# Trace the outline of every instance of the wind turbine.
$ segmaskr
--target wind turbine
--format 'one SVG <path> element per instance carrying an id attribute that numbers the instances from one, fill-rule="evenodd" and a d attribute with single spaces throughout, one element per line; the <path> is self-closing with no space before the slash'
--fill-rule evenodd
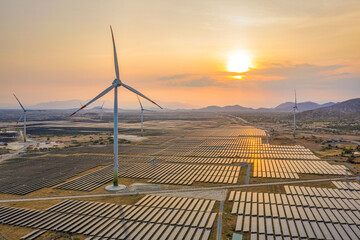
<path id="1" fill-rule="evenodd" d="M 79 109 L 70 115 L 71 116 L 75 115 L 75 114 L 100 98 L 105 95 L 113 89 L 114 89 L 114 142 L 113 140 L 114 146 L 114 174 L 113 185 L 106 188 L 107 190 L 112 191 L 116 191 L 121 190 L 125 188 L 125 186 L 119 186 L 118 183 L 118 87 L 122 86 L 134 93 L 140 96 L 161 108 L 160 106 L 150 99 L 138 91 L 122 82 L 120 79 L 119 72 L 118 62 L 115 43 L 112 27 L 110 26 L 111 33 L 113 46 L 114 62 L 116 78 L 113 81 L 111 85 L 94 98 L 84 105 Z"/>
<path id="2" fill-rule="evenodd" d="M 103 114 L 103 107 L 105 102 L 104 101 L 100 108 L 100 120 L 102 120 Z"/>
<path id="3" fill-rule="evenodd" d="M 152 112 L 151 110 L 145 109 L 144 109 L 142 104 L 138 96 L 137 94 L 137 96 L 141 110 L 140 116 L 141 120 L 141 135 L 143 135 L 143 112 L 146 111 Z"/>
<path id="4" fill-rule="evenodd" d="M 293 135 L 295 138 L 296 126 L 296 111 L 298 111 L 297 100 L 296 95 L 296 91 L 294 88 L 295 98 L 293 109 L 294 127 L 293 125 L 294 129 L 293 131 Z"/>
<path id="5" fill-rule="evenodd" d="M 17 122 L 18 123 L 23 117 L 24 121 L 24 129 L 23 134 L 24 142 L 26 142 L 26 113 L 27 111 L 23 106 L 15 94 L 13 94 L 19 104 L 23 111 L 22 115 L 20 117 Z"/>

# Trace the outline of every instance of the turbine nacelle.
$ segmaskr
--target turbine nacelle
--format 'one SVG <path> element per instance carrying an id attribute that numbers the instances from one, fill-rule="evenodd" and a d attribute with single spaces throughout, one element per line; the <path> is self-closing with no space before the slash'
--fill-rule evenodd
<path id="1" fill-rule="evenodd" d="M 114 82 L 113 80 L 112 85 L 119 86 L 123 85 L 122 84 L 121 80 L 120 80 L 116 78 L 115 80 L 114 78 Z"/>

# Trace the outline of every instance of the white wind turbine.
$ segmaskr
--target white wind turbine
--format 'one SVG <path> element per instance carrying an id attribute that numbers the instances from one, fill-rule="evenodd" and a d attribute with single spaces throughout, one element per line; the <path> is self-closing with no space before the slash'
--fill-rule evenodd
<path id="1" fill-rule="evenodd" d="M 23 117 L 24 121 L 24 129 L 23 134 L 24 142 L 26 142 L 26 113 L 27 111 L 23 106 L 15 94 L 13 94 L 16 99 L 18 102 L 23 111 L 22 115 L 20 117 L 17 122 L 18 123 Z"/>
<path id="2" fill-rule="evenodd" d="M 141 135 L 143 135 L 143 112 L 145 111 L 152 112 L 151 110 L 145 109 L 144 109 L 142 104 L 138 96 L 137 96 L 141 110 L 140 116 L 141 120 Z"/>
<path id="3" fill-rule="evenodd" d="M 293 109 L 294 127 L 293 125 L 294 130 L 293 128 L 293 134 L 295 138 L 296 126 L 296 111 L 298 111 L 297 101 L 296 94 L 296 90 L 294 90 L 295 95 L 295 99 Z"/>
<path id="4" fill-rule="evenodd" d="M 125 84 L 120 80 L 117 56 L 115 42 L 112 27 L 110 26 L 112 38 L 113 46 L 114 61 L 116 77 L 113 81 L 111 86 L 106 89 L 79 109 L 70 115 L 72 116 L 89 105 L 94 102 L 98 99 L 105 95 L 113 89 L 114 89 L 114 142 L 113 140 L 114 146 L 114 174 L 113 185 L 107 187 L 107 190 L 114 191 L 120 190 L 125 188 L 125 185 L 119 186 L 118 183 L 118 87 L 122 86 L 140 96 L 144 98 L 157 106 L 162 109 L 159 105 L 138 91 L 129 86 Z"/>
<path id="5" fill-rule="evenodd" d="M 105 102 L 103 102 L 103 103 L 99 109 L 100 111 L 100 120 L 102 120 L 103 114 L 103 107 Z"/>

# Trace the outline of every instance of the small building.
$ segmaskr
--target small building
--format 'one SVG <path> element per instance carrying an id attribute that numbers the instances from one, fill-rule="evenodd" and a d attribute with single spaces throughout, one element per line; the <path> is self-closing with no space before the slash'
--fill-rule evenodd
<path id="1" fill-rule="evenodd" d="M 243 238 L 242 234 L 234 233 L 233 232 L 232 240 L 242 240 Z"/>

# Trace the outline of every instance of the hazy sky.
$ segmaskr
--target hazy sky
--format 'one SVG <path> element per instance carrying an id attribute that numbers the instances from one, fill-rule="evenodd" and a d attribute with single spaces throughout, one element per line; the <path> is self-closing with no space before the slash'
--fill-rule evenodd
<path id="1" fill-rule="evenodd" d="M 317 102 L 340 101 L 360 96 L 360 0 L 320 0 L 312 1 L 270 0 L 256 1 L 252 0 L 216 1 L 146 1 L 110 1 L 68 1 L 0 0 L 0 106 L 15 106 L 14 91 L 27 106 L 41 102 L 75 99 L 90 99 L 109 86 L 115 77 L 109 24 L 113 26 L 118 52 L 121 80 L 160 103 L 177 102 L 196 106 L 237 104 L 252 107 L 270 107 L 293 99 L 293 89 L 297 88 L 299 101 L 313 100 Z M 227 67 L 229 55 L 237 51 L 246 52 L 252 61 L 250 70 L 242 74 L 229 73 Z M 136 97 L 121 88 L 119 102 L 136 104 Z M 109 94 L 103 100 L 112 100 L 113 95 Z M 243 76 L 239 80 L 232 76 Z"/>

